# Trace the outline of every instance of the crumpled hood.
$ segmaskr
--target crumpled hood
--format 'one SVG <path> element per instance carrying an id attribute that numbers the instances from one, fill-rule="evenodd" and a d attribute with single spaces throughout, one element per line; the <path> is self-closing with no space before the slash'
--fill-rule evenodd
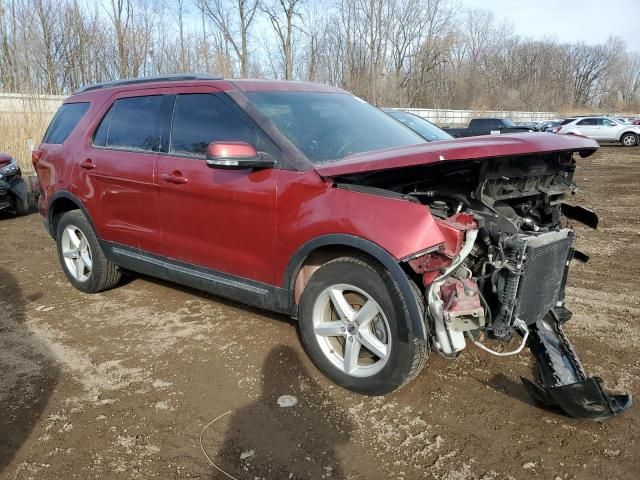
<path id="1" fill-rule="evenodd" d="M 492 135 L 440 141 L 352 155 L 335 162 L 313 166 L 321 177 L 330 177 L 431 164 L 444 161 L 454 161 L 566 151 L 577 152 L 584 157 L 592 154 L 600 147 L 596 141 L 585 137 L 574 135 L 561 135 L 549 133 L 529 133 L 525 134 L 512 134 Z"/>

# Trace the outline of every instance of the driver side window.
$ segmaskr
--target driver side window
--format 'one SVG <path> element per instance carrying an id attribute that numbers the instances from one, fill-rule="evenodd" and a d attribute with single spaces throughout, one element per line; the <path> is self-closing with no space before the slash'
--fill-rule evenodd
<path id="1" fill-rule="evenodd" d="M 173 116 L 173 122 L 169 149 L 169 153 L 178 155 L 205 159 L 208 144 L 217 141 L 237 141 L 249 143 L 259 151 L 265 151 L 274 156 L 274 148 L 261 132 L 242 118 L 220 98 L 213 94 L 179 94 L 176 99 Z"/>

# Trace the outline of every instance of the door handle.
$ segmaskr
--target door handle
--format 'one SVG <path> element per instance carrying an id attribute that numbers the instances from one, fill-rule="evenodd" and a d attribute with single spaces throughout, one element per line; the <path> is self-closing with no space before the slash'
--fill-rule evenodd
<path id="1" fill-rule="evenodd" d="M 182 176 L 181 172 L 177 171 L 175 171 L 170 174 L 162 174 L 161 177 L 162 180 L 170 183 L 179 184 L 185 184 L 189 181 L 186 177 Z"/>
<path id="2" fill-rule="evenodd" d="M 96 168 L 96 166 L 90 158 L 87 158 L 87 159 L 80 163 L 80 167 L 87 170 L 91 170 Z"/>

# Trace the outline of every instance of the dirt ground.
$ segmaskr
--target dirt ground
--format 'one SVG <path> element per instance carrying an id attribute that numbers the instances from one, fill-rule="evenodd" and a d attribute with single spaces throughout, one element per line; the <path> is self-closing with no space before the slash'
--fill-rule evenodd
<path id="1" fill-rule="evenodd" d="M 22 218 L 0 218 L 0 478 L 227 478 L 208 462 L 200 443 L 212 461 L 238 479 L 494 479 L 507 478 L 584 479 L 638 478 L 640 459 L 640 406 L 605 423 L 577 421 L 534 405 L 519 382 L 519 375 L 532 377 L 530 354 L 499 360 L 470 345 L 454 363 L 433 355 L 419 378 L 400 391 L 378 399 L 360 396 L 335 387 L 314 368 L 301 347 L 293 321 L 145 277 L 133 277 L 112 291 L 88 296 L 72 288 L 59 268 L 54 243 L 46 234 L 36 213 Z M 567 329 L 588 371 L 604 378 L 606 389 L 640 393 L 640 295 L 636 269 L 640 267 L 640 150 L 609 147 L 581 162 L 575 178 L 581 188 L 576 200 L 597 210 L 602 224 L 596 232 L 579 226 L 579 247 L 593 257 L 587 265 L 575 264 L 568 288 L 569 305 L 575 314 Z M 276 399 L 285 394 L 296 396 L 298 405 L 280 409 Z"/>

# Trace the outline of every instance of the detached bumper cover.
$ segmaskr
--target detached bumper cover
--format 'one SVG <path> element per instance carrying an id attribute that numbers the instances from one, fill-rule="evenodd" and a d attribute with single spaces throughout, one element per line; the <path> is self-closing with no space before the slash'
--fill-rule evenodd
<path id="1" fill-rule="evenodd" d="M 530 326 L 530 335 L 527 343 L 537 363 L 540 384 L 535 384 L 523 377 L 522 380 L 529 393 L 539 402 L 547 406 L 559 408 L 571 417 L 583 419 L 603 420 L 626 411 L 633 405 L 633 399 L 630 394 L 610 395 L 603 391 L 600 378 L 587 376 L 571 344 L 562 329 L 562 323 L 570 318 L 570 312 L 561 309 L 560 313 L 553 311 L 543 319 Z"/>

